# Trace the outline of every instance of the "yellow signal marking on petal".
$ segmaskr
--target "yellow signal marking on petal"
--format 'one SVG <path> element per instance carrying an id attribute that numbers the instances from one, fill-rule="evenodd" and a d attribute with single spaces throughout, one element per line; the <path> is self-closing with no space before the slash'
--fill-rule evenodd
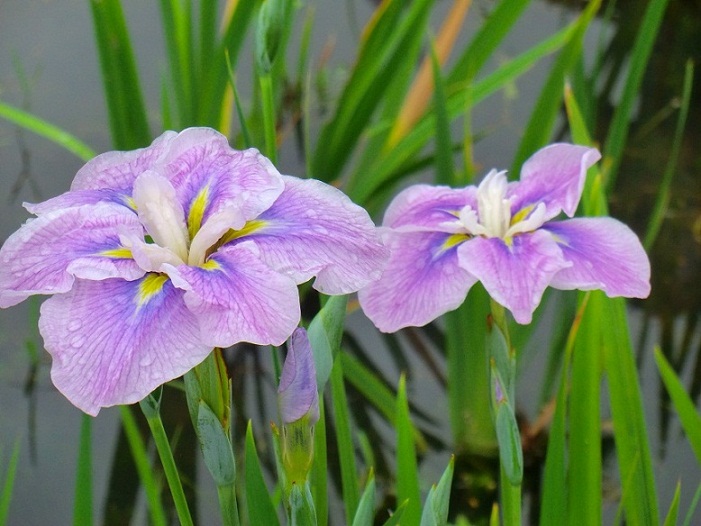
<path id="1" fill-rule="evenodd" d="M 510 225 L 513 225 L 527 218 L 527 217 L 536 206 L 535 204 L 531 204 L 520 210 L 511 218 Z"/>
<path id="2" fill-rule="evenodd" d="M 118 247 L 120 248 L 106 250 L 99 253 L 99 255 L 112 258 L 119 259 L 133 259 L 133 255 L 130 249 L 123 247 Z"/>
<path id="3" fill-rule="evenodd" d="M 444 241 L 442 247 L 441 247 L 444 251 L 454 247 L 469 239 L 470 236 L 463 234 L 452 234 Z"/>
<path id="4" fill-rule="evenodd" d="M 141 306 L 145 305 L 150 299 L 161 291 L 168 278 L 168 276 L 164 274 L 152 273 L 148 273 L 143 279 L 139 285 L 137 304 Z"/>
<path id="5" fill-rule="evenodd" d="M 123 198 L 122 199 L 127 206 L 133 210 L 136 211 L 137 207 L 133 197 L 125 195 L 121 197 Z"/>
<path id="6" fill-rule="evenodd" d="M 213 270 L 217 270 L 221 267 L 217 261 L 210 259 L 202 264 L 200 267 L 206 270 L 213 271 Z"/>
<path id="7" fill-rule="evenodd" d="M 268 223 L 266 220 L 255 219 L 247 222 L 242 229 L 238 230 L 229 230 L 222 238 L 219 245 L 222 245 L 234 240 L 235 239 L 241 238 L 251 234 L 265 227 Z"/>
<path id="8" fill-rule="evenodd" d="M 190 239 L 193 239 L 201 227 L 201 223 L 203 218 L 208 201 L 209 187 L 205 185 L 199 192 L 192 202 L 190 208 L 188 216 L 188 230 Z"/>

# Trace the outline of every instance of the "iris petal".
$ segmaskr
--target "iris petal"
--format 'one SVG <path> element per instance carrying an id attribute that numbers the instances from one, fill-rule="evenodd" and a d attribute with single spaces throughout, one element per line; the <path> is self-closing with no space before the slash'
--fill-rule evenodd
<path id="1" fill-rule="evenodd" d="M 637 236 L 624 224 L 612 218 L 579 218 L 545 224 L 544 229 L 551 233 L 560 246 L 566 260 L 571 262 L 572 266 L 562 270 L 554 276 L 551 285 L 556 288 L 565 289 L 580 289 L 584 290 L 601 289 L 610 297 L 619 296 L 645 298 L 650 294 L 650 262 Z"/>
<path id="2" fill-rule="evenodd" d="M 283 190 L 283 183 L 279 173 L 267 158 L 254 149 L 239 151 L 231 148 L 225 136 L 210 128 L 190 128 L 180 133 L 172 142 L 163 160 L 162 172 L 176 189 L 178 199 L 183 207 L 192 239 L 208 219 L 227 209 L 237 209 L 244 220 L 253 219 L 272 204 Z"/>
<path id="3" fill-rule="evenodd" d="M 464 301 L 470 287 L 478 280 L 458 265 L 457 247 L 470 245 L 475 240 L 452 242 L 454 236 L 445 233 L 388 231 L 384 239 L 391 252 L 390 260 L 381 278 L 359 291 L 359 301 L 365 313 L 382 332 L 393 332 L 406 326 L 423 326 L 442 314 L 458 307 Z"/>
<path id="4" fill-rule="evenodd" d="M 529 207 L 536 207 L 540 202 L 546 205 L 546 212 L 543 218 L 544 221 L 554 218 L 563 210 L 570 218 L 575 212 L 581 196 L 588 168 L 600 159 L 600 154 L 596 149 L 570 144 L 553 144 L 540 150 L 523 164 L 520 181 L 509 184 L 508 194 L 512 203 L 512 216 L 516 216 L 520 211 Z"/>
<path id="5" fill-rule="evenodd" d="M 6 307 L 17 304 L 33 294 L 49 294 L 69 291 L 76 277 L 94 280 L 118 277 L 128 280 L 135 280 L 144 274 L 121 244 L 119 233 L 125 231 L 143 236 L 143 230 L 135 214 L 118 205 L 102 204 L 54 211 L 30 220 L 7 239 L 0 252 L 0 307 Z"/>
<path id="6" fill-rule="evenodd" d="M 211 347 L 202 342 L 196 317 L 187 309 L 184 300 L 184 292 L 174 287 L 170 281 L 157 274 L 147 274 L 143 279 L 129 282 L 119 279 L 96 281 L 77 280 L 70 292 L 53 296 L 42 305 L 39 326 L 47 350 L 53 357 L 51 373 L 53 383 L 74 405 L 89 414 L 96 415 L 102 407 L 138 402 L 161 384 L 180 376 L 203 360 L 211 351 Z"/>
<path id="7" fill-rule="evenodd" d="M 255 247 L 249 244 L 222 249 L 211 256 L 203 266 L 197 267 L 183 265 L 176 268 L 168 265 L 164 267 L 177 286 L 186 290 L 185 300 L 188 307 L 198 317 L 202 331 L 202 341 L 214 347 L 227 347 L 241 341 L 264 345 L 280 345 L 287 339 L 299 322 L 300 313 L 297 287 L 293 280 L 271 269 L 254 254 Z"/>
<path id="8" fill-rule="evenodd" d="M 491 297 L 512 312 L 517 322 L 524 324 L 530 322 L 533 312 L 540 302 L 544 291 L 556 273 L 571 264 L 563 258 L 562 251 L 548 233 L 540 231 L 516 236 L 508 243 L 498 238 L 476 238 L 458 247 L 460 266 L 468 271 L 482 282 Z"/>
<path id="9" fill-rule="evenodd" d="M 442 224 L 454 222 L 462 209 L 468 205 L 472 210 L 477 210 L 477 192 L 474 186 L 458 189 L 442 186 L 433 186 L 421 184 L 409 187 L 398 194 L 392 201 L 385 214 L 383 222 L 384 227 L 411 229 L 413 227 L 431 228 L 443 231 Z"/>
<path id="10" fill-rule="evenodd" d="M 352 202 L 346 195 L 331 186 L 315 180 L 284 177 L 285 189 L 275 203 L 259 217 L 261 224 L 248 235 L 234 239 L 233 244 L 252 239 L 260 250 L 261 258 L 273 268 L 289 276 L 299 284 L 317 275 L 313 288 L 327 294 L 342 294 L 354 292 L 379 276 L 388 256 L 387 250 L 383 247 L 380 236 L 366 211 Z"/>

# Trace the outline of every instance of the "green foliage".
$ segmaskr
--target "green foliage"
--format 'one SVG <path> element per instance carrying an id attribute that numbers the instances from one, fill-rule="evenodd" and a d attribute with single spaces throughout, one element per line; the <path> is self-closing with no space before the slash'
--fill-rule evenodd
<path id="1" fill-rule="evenodd" d="M 84 413 L 81 418 L 81 427 L 79 445 L 78 462 L 76 470 L 76 484 L 74 504 L 74 518 L 73 523 L 77 526 L 93 525 L 92 464 L 92 417 Z"/>
<path id="2" fill-rule="evenodd" d="M 5 469 L 5 475 L 4 480 L 0 494 L 0 525 L 5 525 L 7 521 L 13 490 L 19 457 L 20 447 L 20 442 L 17 440 Z"/>

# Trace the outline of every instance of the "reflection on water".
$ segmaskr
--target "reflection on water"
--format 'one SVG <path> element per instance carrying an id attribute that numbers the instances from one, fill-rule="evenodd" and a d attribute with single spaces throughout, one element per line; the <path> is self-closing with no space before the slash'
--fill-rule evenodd
<path id="1" fill-rule="evenodd" d="M 22 437 L 22 455 L 10 514 L 10 524 L 70 523 L 79 425 L 79 413 L 55 393 L 48 377 L 48 356 L 41 349 L 30 309 L 24 306 L 0 313 L 0 467 L 13 440 Z M 0 2 L 0 98 L 27 108 L 75 133 L 100 152 L 110 146 L 88 6 L 81 0 L 57 2 Z M 692 105 L 667 217 L 652 252 L 653 294 L 643 305 L 651 315 L 649 335 L 640 355 L 649 354 L 651 345 L 659 340 L 673 363 L 694 370 L 690 383 L 696 396 L 701 389 L 698 317 L 701 310 L 701 206 L 701 158 L 698 153 L 700 81 L 695 83 Z M 699 2 L 670 0 L 669 11 L 641 91 L 641 96 L 612 203 L 612 213 L 644 233 L 665 165 L 676 120 L 675 102 L 680 94 L 683 65 L 690 53 L 701 53 Z M 81 162 L 46 141 L 0 122 L 0 191 L 8 204 L 0 208 L 0 238 L 6 237 L 26 216 L 18 202 L 45 198 L 65 191 Z M 436 415 L 436 407 L 447 407 L 441 373 L 445 366 L 439 352 L 429 346 L 414 345 L 418 353 L 389 353 L 378 366 L 393 386 L 401 368 L 412 367 L 412 396 L 417 422 L 426 433 L 433 450 L 426 453 L 425 480 L 437 480 L 448 456 L 447 415 Z M 118 411 L 105 409 L 94 423 L 95 496 L 100 518 L 109 511 L 107 524 L 124 524 L 130 516 L 138 525 L 146 522 L 142 496 L 138 492 L 118 426 Z M 485 167 L 504 166 L 504 151 L 512 152 L 539 88 L 542 79 L 529 76 L 519 83 L 519 101 L 510 109 L 504 99 L 495 96 L 475 113 L 475 127 L 490 129 L 490 137 L 476 147 L 475 155 Z M 605 137 L 633 37 L 642 14 L 638 1 L 617 1 L 613 28 L 596 108 L 598 137 Z M 273 391 L 270 358 L 259 350 L 240 352 L 230 362 L 237 400 L 247 400 L 247 411 L 236 411 L 242 429 L 246 413 L 260 415 L 258 446 L 265 447 Z M 699 471 L 689 461 L 692 455 L 666 410 L 649 416 L 651 429 L 673 429 L 652 442 L 673 445 L 656 475 L 663 510 L 670 501 L 675 480 L 682 476 L 682 510 L 688 503 L 688 493 L 699 478 Z M 217 523 L 216 492 L 207 482 L 209 477 L 191 463 L 197 457 L 185 412 L 168 416 L 172 432 L 179 437 L 177 464 L 184 468 L 189 463 L 187 490 L 197 487 L 202 523 Z M 454 489 L 454 500 L 468 508 L 489 510 L 495 493 L 493 459 L 461 459 L 471 467 L 460 471 Z M 144 3 L 127 11 L 142 71 L 164 71 L 161 36 L 152 29 L 158 17 L 156 3 Z M 549 34 L 569 16 L 567 11 L 536 3 L 505 46 L 504 54 L 511 56 L 537 41 L 534 26 Z M 349 64 L 357 41 L 329 2 L 318 2 L 315 49 L 322 49 L 328 34 L 338 35 L 335 57 L 339 64 Z M 374 413 L 360 405 L 361 397 L 349 389 L 359 408 L 357 416 L 371 444 L 388 440 L 388 433 Z M 532 431 L 526 450 L 535 476 L 528 479 L 533 495 L 537 495 L 545 434 Z M 648 413 L 656 404 L 658 379 L 651 359 L 640 364 Z M 159 75 L 145 74 L 146 99 L 157 109 L 160 86 Z M 378 472 L 391 472 L 391 451 L 377 454 Z M 368 2 L 355 2 L 353 12 L 362 22 L 374 7 Z M 524 382 L 523 404 L 537 399 L 537 387 Z M 508 113 L 510 120 L 493 132 L 494 116 Z M 532 417 L 524 428 L 533 430 L 533 403 L 522 412 Z M 283 154 L 281 163 L 296 166 L 295 156 Z M 463 492 L 464 487 L 481 487 L 481 494 Z M 644 328 L 642 317 L 634 312 L 632 321 Z M 359 334 L 370 332 L 356 319 Z M 264 377 L 269 383 L 242 380 Z M 536 75 L 547 74 L 546 68 L 535 68 Z M 30 397 L 22 391 L 31 382 Z M 32 424 L 33 406 L 38 413 Z"/>

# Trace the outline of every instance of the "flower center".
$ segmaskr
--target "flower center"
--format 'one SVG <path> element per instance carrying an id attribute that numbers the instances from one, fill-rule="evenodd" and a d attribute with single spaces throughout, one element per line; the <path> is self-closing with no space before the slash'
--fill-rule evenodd
<path id="1" fill-rule="evenodd" d="M 508 184 L 504 171 L 500 172 L 492 169 L 477 188 L 477 211 L 468 205 L 459 212 L 459 221 L 469 234 L 487 237 L 496 237 L 507 240 L 517 233 L 529 232 L 535 230 L 544 223 L 546 207 L 544 203 L 533 205 L 521 210 L 512 217 L 511 212 L 511 199 L 506 196 Z"/>
<path id="2" fill-rule="evenodd" d="M 158 173 L 149 171 L 142 174 L 135 181 L 133 192 L 133 198 L 139 218 L 156 245 L 169 250 L 183 262 L 188 261 L 189 246 L 190 242 L 183 209 L 177 199 L 175 190 L 169 181 Z"/>

